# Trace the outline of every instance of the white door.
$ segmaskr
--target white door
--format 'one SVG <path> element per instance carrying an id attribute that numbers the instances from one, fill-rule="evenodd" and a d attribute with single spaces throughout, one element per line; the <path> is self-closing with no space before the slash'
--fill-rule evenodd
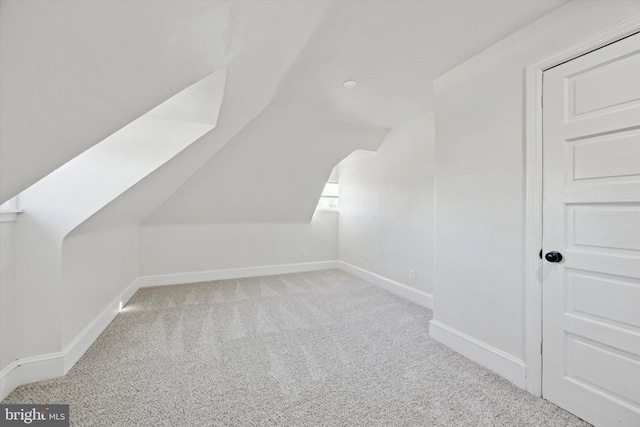
<path id="1" fill-rule="evenodd" d="M 640 34 L 636 34 L 546 71 L 543 77 L 543 258 L 543 300 L 543 396 L 596 426 L 640 426 Z M 554 250 L 562 255 L 562 261 L 554 258 Z"/>

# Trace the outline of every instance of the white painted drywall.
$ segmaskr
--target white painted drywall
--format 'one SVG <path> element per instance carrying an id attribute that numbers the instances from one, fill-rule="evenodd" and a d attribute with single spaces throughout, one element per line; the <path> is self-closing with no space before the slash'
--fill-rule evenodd
<path id="1" fill-rule="evenodd" d="M 64 308 L 62 320 L 62 348 L 66 347 L 106 306 L 110 302 L 138 277 L 138 226 L 111 227 L 106 229 L 95 229 L 84 224 L 64 238 L 62 258 L 62 304 Z"/>
<path id="2" fill-rule="evenodd" d="M 240 49 L 240 40 L 229 40 L 230 31 L 239 32 L 243 21 L 242 6 L 229 2 L 152 2 L 135 0 L 124 2 L 82 2 L 61 0 L 53 2 L 3 1 L 0 5 L 0 122 L 0 148 L 3 154 L 0 160 L 0 201 L 8 199 L 184 88 L 225 65 Z"/>
<path id="3" fill-rule="evenodd" d="M 71 327 L 65 326 L 65 317 L 69 316 L 67 303 L 72 293 L 79 291 L 76 285 L 79 277 L 87 277 L 85 268 L 92 264 L 98 272 L 100 266 L 106 263 L 112 269 L 120 268 L 115 260 L 123 261 L 117 249 L 109 257 L 106 252 L 109 245 L 94 244 L 85 239 L 83 248 L 65 252 L 65 238 L 75 229 L 143 179 L 169 161 L 215 126 L 226 82 L 225 67 L 188 88 L 188 94 L 205 92 L 198 97 L 179 97 L 170 99 L 160 106 L 162 118 L 151 115 L 144 115 L 68 162 L 21 193 L 21 207 L 25 210 L 15 223 L 16 311 L 12 323 L 21 337 L 16 350 L 21 357 L 57 352 L 72 338 L 64 336 L 67 330 L 78 331 L 87 325 L 81 322 Z M 81 319 L 86 312 L 99 313 L 110 300 L 104 299 L 101 308 L 99 302 L 74 308 Z M 113 273 L 103 280 L 113 279 L 109 286 L 118 288 L 115 293 L 121 292 L 129 283 L 123 282 Z M 196 113 L 198 107 L 209 110 L 207 123 L 198 123 L 202 116 Z M 105 293 L 96 279 L 92 297 L 99 298 Z M 75 262 L 79 253 L 83 256 L 81 264 Z M 119 235 L 118 230 L 112 229 L 112 237 Z M 176 113 L 175 117 L 169 119 L 168 113 Z M 85 257 L 96 257 L 93 263 Z"/>
<path id="4" fill-rule="evenodd" d="M 247 61 L 256 64 L 237 77 L 245 82 L 245 88 L 235 93 L 233 101 L 251 112 L 251 93 L 257 84 L 278 85 L 276 104 L 290 108 L 308 110 L 347 122 L 385 127 L 396 125 L 428 110 L 432 106 L 431 78 L 539 16 L 559 6 L 564 0 L 541 0 L 533 2 L 477 1 L 380 2 L 278 1 L 205 1 L 171 0 L 85 1 L 61 0 L 45 2 L 6 0 L 0 2 L 0 122 L 0 151 L 0 201 L 4 201 L 192 83 L 225 65 Z M 361 82 L 356 90 L 346 93 L 340 83 L 351 77 Z M 270 71 L 282 67 L 287 72 L 282 81 Z M 295 56 L 295 66 L 289 67 L 292 61 L 281 57 Z"/>
<path id="5" fill-rule="evenodd" d="M 578 42 L 623 20 L 640 13 L 640 1 L 575 1 L 549 14 L 435 80 L 436 109 L 436 235 L 434 316 L 437 321 L 518 358 L 524 358 L 523 306 L 524 188 L 525 178 L 523 140 L 524 70 L 526 65 Z"/>
<path id="6" fill-rule="evenodd" d="M 395 128 L 388 133 L 378 151 L 367 155 L 349 157 L 339 164 L 340 195 L 339 230 L 339 252 L 340 260 L 427 293 L 433 293 L 434 217 L 434 119 L 432 113 L 423 115 Z M 415 270 L 415 279 L 409 279 L 409 269 Z"/>
<path id="7" fill-rule="evenodd" d="M 209 129 L 214 125 L 221 98 L 220 84 L 209 85 L 210 79 L 195 85 L 174 100 L 177 104 L 165 104 L 127 131 L 131 139 L 118 141 L 119 150 L 111 151 L 98 147 L 87 151 L 23 193 L 24 212 L 14 226 L 18 237 L 14 254 L 17 281 L 3 280 L 3 302 L 16 300 L 15 310 L 5 310 L 11 331 L 2 335 L 3 346 L 13 335 L 21 337 L 10 345 L 11 356 L 4 359 L 23 358 L 58 352 L 111 302 L 111 298 L 130 284 L 138 252 L 133 245 L 133 237 L 137 238 L 137 225 L 266 106 L 282 74 L 302 47 L 327 6 L 321 2 L 305 5 L 285 3 L 241 5 L 238 11 L 246 25 L 236 28 L 233 44 L 239 43 L 251 54 L 241 55 L 235 51 L 227 86 L 235 95 L 224 102 L 223 121 L 216 130 L 190 145 L 172 139 L 172 130 L 182 129 L 181 138 L 194 140 L 199 129 Z M 207 17 L 196 14 L 176 29 L 178 40 L 182 31 L 195 31 L 210 24 Z M 49 19 L 56 16 L 57 10 L 47 9 Z M 40 47 L 31 46 L 31 53 L 38 56 Z M 3 28 L 10 34 L 19 30 L 10 26 Z M 167 3 L 165 7 L 170 11 L 180 5 Z M 70 96 L 64 100 L 70 103 L 82 101 Z M 153 136 L 139 131 L 143 128 L 156 132 Z M 266 82 L 255 78 L 257 68 Z M 165 161 L 162 168 L 153 170 L 159 161 Z M 92 271 L 102 276 L 89 280 Z M 3 148 L 3 160 L 11 157 Z M 282 31 L 268 32 L 272 25 Z M 223 21 L 236 19 L 222 14 Z M 69 121 L 59 121 L 62 130 Z M 112 16 L 105 14 L 104 19 L 109 22 Z M 16 163 L 30 164 L 15 158 Z M 177 52 L 186 60 L 185 52 Z M 146 51 L 138 46 L 137 53 Z M 195 45 L 191 53 L 198 53 Z"/>
<path id="8" fill-rule="evenodd" d="M 179 223 L 293 222 L 310 221 L 323 188 L 333 167 L 352 151 L 359 148 L 377 149 L 387 129 L 353 125 L 300 110 L 269 105 L 199 170 L 156 211 L 144 222 L 148 224 Z"/>
<path id="9" fill-rule="evenodd" d="M 18 357 L 17 345 L 18 333 L 14 323 L 16 316 L 15 260 L 14 239 L 14 222 L 0 222 L 0 371 Z"/>
<path id="10" fill-rule="evenodd" d="M 16 224 L 16 282 L 5 294 L 19 302 L 10 321 L 20 339 L 14 352 L 20 358 L 58 351 L 110 297 L 115 289 L 125 287 L 134 269 L 126 261 L 121 272 L 117 270 L 124 257 L 133 251 L 133 228 L 193 174 L 203 179 L 178 191 L 184 197 L 168 199 L 172 214 L 163 218 L 168 227 L 145 241 L 179 243 L 174 250 L 185 248 L 188 242 L 180 233 L 205 243 L 215 243 L 219 254 L 227 253 L 220 241 L 237 239 L 235 260 L 169 263 L 175 253 L 157 255 L 173 269 L 268 265 L 301 261 L 298 246 L 308 243 L 308 261 L 335 259 L 337 242 L 330 217 L 304 224 L 289 221 L 312 215 L 314 200 L 328 173 L 328 166 L 353 147 L 332 145 L 348 139 L 355 147 L 378 145 L 383 127 L 405 121 L 427 107 L 424 81 L 557 5 L 563 0 L 514 4 L 500 1 L 488 1 L 486 10 L 470 1 L 460 11 L 448 2 L 405 3 L 397 14 L 397 1 L 386 4 L 362 3 L 352 10 L 352 4 L 325 2 L 206 2 L 176 1 L 78 2 L 74 1 L 30 2 L 8 0 L 0 2 L 0 54 L 1 130 L 0 199 L 6 199 L 47 174 L 85 150 L 188 85 L 226 64 L 230 65 L 227 87 L 217 129 L 166 160 L 162 167 L 132 176 L 126 172 L 116 187 L 104 177 L 119 170 L 119 162 L 105 162 L 102 175 L 88 167 L 89 175 L 100 176 L 99 182 L 84 182 L 85 173 L 67 174 L 69 186 L 45 186 L 25 197 L 25 212 Z M 278 121 L 265 126 L 269 139 L 256 135 L 252 144 L 276 142 L 281 128 L 287 139 L 279 146 L 285 154 L 270 167 L 245 168 L 248 178 L 239 194 L 260 189 L 263 182 L 287 183 L 297 196 L 286 201 L 287 206 L 271 209 L 270 200 L 259 193 L 248 206 L 235 205 L 217 220 L 245 221 L 246 225 L 204 224 L 221 204 L 208 196 L 209 177 L 235 177 L 234 173 L 216 175 L 220 161 L 207 161 L 256 120 L 275 117 Z M 69 295 L 78 305 L 89 290 L 82 288 L 91 272 L 84 264 L 108 275 L 94 283 L 96 292 L 76 314 L 64 312 L 78 306 L 64 303 L 66 284 L 70 284 Z M 340 85 L 343 79 L 363 76 L 357 92 L 345 92 Z M 481 22 L 473 39 L 451 27 L 466 28 L 470 22 Z M 424 18 L 440 25 L 434 34 L 427 33 Z M 165 271 L 165 264 L 157 261 L 148 271 Z M 153 119 L 162 121 L 177 110 L 164 111 Z M 445 31 L 448 44 L 434 42 Z M 120 165 L 131 165 L 133 157 L 124 156 Z M 281 170 L 281 166 L 300 161 L 293 169 Z M 146 250 L 140 245 L 141 266 L 147 269 L 143 260 Z M 291 184 L 292 173 L 303 177 Z M 243 157 L 230 156 L 236 166 Z M 110 229 L 122 242 L 111 240 Z M 259 151 L 268 160 L 269 149 Z M 340 60 L 327 62 L 339 52 Z M 349 13 L 362 7 L 366 13 Z M 403 72 L 410 66 L 411 79 Z M 277 109 L 284 114 L 268 115 Z M 318 145 L 323 137 L 328 145 Z"/>
<path id="11" fill-rule="evenodd" d="M 566 0 L 506 1 L 498 0 L 394 1 L 347 1 L 339 2 L 341 8 L 338 13 L 331 14 L 313 35 L 304 51 L 292 65 L 274 99 L 275 104 L 304 110 L 354 124 L 391 128 L 433 109 L 432 80 L 437 76 L 544 14 L 560 6 Z M 342 82 L 351 79 L 358 81 L 358 87 L 345 91 Z"/>
<path id="12" fill-rule="evenodd" d="M 241 223 L 174 225 L 144 225 L 140 227 L 140 276 L 148 276 L 174 274 L 299 263 L 336 260 L 338 255 L 337 212 L 315 212 L 310 223 Z M 303 256 L 302 249 L 307 249 L 307 255 Z"/>

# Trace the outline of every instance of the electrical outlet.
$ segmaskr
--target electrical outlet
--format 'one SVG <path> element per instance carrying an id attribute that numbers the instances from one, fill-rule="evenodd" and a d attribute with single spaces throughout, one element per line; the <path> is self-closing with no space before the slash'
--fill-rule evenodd
<path id="1" fill-rule="evenodd" d="M 409 271 L 409 278 L 411 279 L 415 279 L 415 270 L 411 269 Z"/>
<path id="2" fill-rule="evenodd" d="M 302 249 L 302 256 L 305 257 L 307 256 L 307 249 Z"/>

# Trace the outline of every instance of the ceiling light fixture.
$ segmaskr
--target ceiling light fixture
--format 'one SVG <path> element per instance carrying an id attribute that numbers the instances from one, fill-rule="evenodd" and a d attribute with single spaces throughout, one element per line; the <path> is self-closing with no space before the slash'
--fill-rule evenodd
<path id="1" fill-rule="evenodd" d="M 352 80 L 348 80 L 344 82 L 343 85 L 346 88 L 353 88 L 357 86 L 357 82 Z"/>

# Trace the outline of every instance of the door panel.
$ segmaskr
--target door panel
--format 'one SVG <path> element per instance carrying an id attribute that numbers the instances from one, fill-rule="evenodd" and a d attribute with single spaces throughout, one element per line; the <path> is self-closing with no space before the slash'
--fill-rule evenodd
<path id="1" fill-rule="evenodd" d="M 629 226 L 633 224 L 640 224 L 640 206 L 609 203 L 605 205 L 595 204 L 584 204 L 577 206 L 573 206 L 570 210 L 573 214 L 571 235 L 573 236 L 573 246 L 589 246 L 597 248 L 615 249 L 627 249 L 635 251 L 640 250 L 640 228 Z"/>
<path id="2" fill-rule="evenodd" d="M 619 132 L 612 135 L 590 138 L 569 144 L 569 148 L 572 152 L 570 170 L 573 170 L 572 178 L 574 181 L 592 179 L 602 179 L 636 175 L 640 174 L 640 164 L 637 160 L 640 156 L 640 130 L 625 132 Z"/>
<path id="3" fill-rule="evenodd" d="M 637 328 L 640 332 L 640 311 L 635 303 L 640 300 L 640 281 L 628 278 L 598 273 L 567 270 L 567 313 L 585 316 L 592 319 L 602 321 L 613 326 Z M 610 299 L 611 304 L 603 305 L 600 301 Z"/>
<path id="4" fill-rule="evenodd" d="M 587 113 L 609 113 L 613 110 L 627 108 L 629 103 L 640 103 L 640 87 L 630 87 L 621 85 L 611 86 L 607 82 L 616 81 L 630 81 L 637 78 L 640 74 L 640 58 L 636 55 L 631 55 L 627 57 L 619 57 L 610 62 L 590 68 L 567 77 L 567 84 L 569 88 L 569 105 L 570 119 L 582 119 Z"/>
<path id="5" fill-rule="evenodd" d="M 568 339 L 567 356 L 571 362 L 568 366 L 567 376 L 575 381 L 598 390 L 605 396 L 612 395 L 632 405 L 640 392 L 640 383 L 628 381 L 629 377 L 640 375 L 640 363 L 630 355 L 608 346 L 569 334 Z M 597 365 L 599 369 L 592 368 Z"/>
<path id="6" fill-rule="evenodd" d="M 640 34 L 632 36 L 546 71 L 543 82 L 543 252 L 558 251 L 564 256 L 560 263 L 543 263 L 543 391 L 545 397 L 597 426 L 640 426 Z"/>

